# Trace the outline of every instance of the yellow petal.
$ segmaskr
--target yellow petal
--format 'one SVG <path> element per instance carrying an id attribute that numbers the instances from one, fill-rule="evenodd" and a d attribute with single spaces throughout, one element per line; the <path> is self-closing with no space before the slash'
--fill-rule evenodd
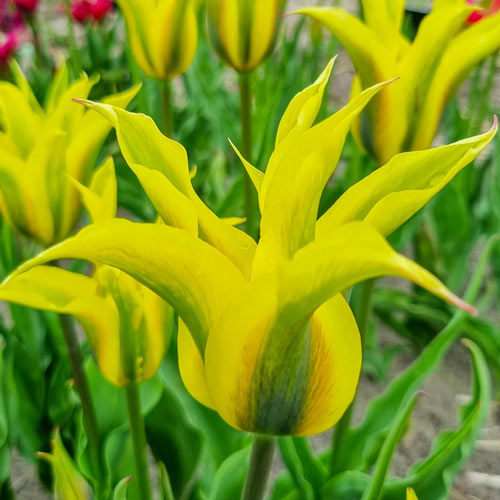
<path id="1" fill-rule="evenodd" d="M 320 219 L 317 224 L 317 239 L 329 238 L 335 227 L 354 220 L 366 220 L 382 234 L 387 236 L 406 221 L 421 208 L 452 179 L 462 169 L 471 162 L 482 152 L 495 136 L 497 129 L 496 123 L 487 133 L 449 145 L 429 150 L 401 154 L 394 157 L 385 165 L 348 189 Z"/>
<path id="2" fill-rule="evenodd" d="M 479 62 L 499 49 L 500 45 L 500 12 L 463 30 L 449 45 L 440 62 L 428 91 L 424 102 L 419 113 L 412 142 L 410 146 L 412 150 L 418 150 L 430 147 L 435 136 L 444 107 L 457 89 Z"/>
<path id="3" fill-rule="evenodd" d="M 314 239 L 315 227 L 320 198 L 325 185 L 335 169 L 341 154 L 345 139 L 354 118 L 377 92 L 383 89 L 387 82 L 373 87 L 361 93 L 337 113 L 297 137 L 290 134 L 281 142 L 271 159 L 262 184 L 261 195 L 263 203 L 261 226 L 261 237 L 255 259 L 253 272 L 258 274 L 270 269 L 280 258 L 289 258 L 300 248 Z"/>
<path id="4" fill-rule="evenodd" d="M 37 137 L 41 130 L 41 120 L 39 115 L 33 110 L 24 94 L 14 85 L 3 80 L 0 84 L 0 112 L 2 127 L 4 131 L 15 143 L 22 158 L 26 160 L 34 146 Z"/>
<path id="5" fill-rule="evenodd" d="M 98 295 L 98 284 L 94 279 L 55 267 L 39 266 L 31 269 L 27 272 L 13 278 L 0 287 L 0 300 L 11 302 L 38 309 L 72 315 L 80 321 L 86 333 L 97 360 L 100 369 L 105 377 L 113 383 L 119 385 L 123 379 L 120 361 L 119 319 L 116 308 L 113 303 Z"/>
<path id="6" fill-rule="evenodd" d="M 157 224 L 141 224 L 119 219 L 115 219 L 94 224 L 83 229 L 75 236 L 51 248 L 20 266 L 13 276 L 39 264 L 61 258 L 77 258 L 116 267 L 124 271 L 154 291 L 172 305 L 184 321 L 193 335 L 199 350 L 203 352 L 211 326 L 224 307 L 228 298 L 237 294 L 244 281 L 240 272 L 226 257 L 212 247 L 183 230 Z"/>
<path id="7" fill-rule="evenodd" d="M 191 334 L 183 321 L 179 318 L 178 335 L 178 349 L 179 369 L 184 384 L 189 393 L 198 401 L 209 408 L 214 408 L 212 397 L 209 392 L 206 379 L 204 362 L 199 350 L 196 345 Z"/>
<path id="8" fill-rule="evenodd" d="M 361 347 L 359 334 L 351 310 L 341 295 L 336 295 L 317 310 L 306 326 L 297 328 L 289 324 L 280 329 L 278 325 L 275 293 L 269 280 L 262 280 L 260 284 L 254 284 L 242 299 L 232 304 L 210 334 L 205 355 L 208 387 L 217 411 L 232 426 L 247 431 L 279 435 L 311 435 L 332 427 L 344 412 L 352 400 L 356 388 L 361 366 Z"/>
<path id="9" fill-rule="evenodd" d="M 199 233 L 200 237 L 229 257 L 247 277 L 250 272 L 256 245 L 253 239 L 241 230 L 228 225 L 214 214 L 201 200 L 192 187 L 186 151 L 180 144 L 162 135 L 151 118 L 138 114 L 130 113 L 115 107 L 85 101 L 84 104 L 98 111 L 115 127 L 122 153 L 130 167 L 137 170 L 136 164 L 164 175 L 170 184 L 165 184 L 165 189 L 171 185 L 192 202 L 198 215 Z M 169 187 L 161 197 L 162 184 L 156 185 L 144 182 L 143 186 L 151 196 L 153 202 L 161 201 L 163 205 L 157 204 L 156 208 L 160 213 L 167 212 L 167 203 L 171 203 L 168 208 L 169 214 L 167 224 L 174 220 L 181 221 L 190 216 L 183 213 L 172 214 L 183 210 L 187 205 L 178 195 L 170 202 L 168 195 L 173 191 Z"/>
<path id="10" fill-rule="evenodd" d="M 94 174 L 90 185 L 88 188 L 72 178 L 69 179 L 79 191 L 82 197 L 83 202 L 93 222 L 109 219 L 116 217 L 117 203 L 117 187 L 114 164 L 112 157 L 108 157 L 102 165 L 98 168 Z"/>
<path id="11" fill-rule="evenodd" d="M 382 236 L 370 225 L 364 222 L 351 222 L 337 227 L 330 232 L 328 239 L 312 243 L 298 251 L 291 261 L 283 262 L 278 274 L 278 296 L 282 305 L 282 315 L 289 322 L 302 321 L 333 295 L 340 292 L 361 281 L 384 275 L 401 277 L 410 280 L 446 301 L 469 312 L 475 312 L 474 308 L 466 304 L 451 292 L 437 278 L 414 262 L 393 250 Z"/>
<path id="12" fill-rule="evenodd" d="M 334 63 L 336 58 L 333 58 L 328 64 L 323 72 L 313 84 L 297 94 L 291 101 L 281 119 L 277 133 L 275 146 L 277 147 L 282 140 L 290 133 L 294 131 L 298 131 L 302 132 L 310 128 L 315 121 L 323 100 L 324 92 L 332 71 Z"/>

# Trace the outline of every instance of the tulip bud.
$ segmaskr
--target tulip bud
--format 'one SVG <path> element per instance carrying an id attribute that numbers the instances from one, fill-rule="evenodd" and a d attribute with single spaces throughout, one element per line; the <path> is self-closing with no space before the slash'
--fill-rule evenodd
<path id="1" fill-rule="evenodd" d="M 199 1 L 193 0 L 165 0 L 157 2 L 150 0 L 139 2 L 128 0 L 117 0 L 125 18 L 131 48 L 137 63 L 144 73 L 152 77 L 171 80 L 186 71 L 193 59 L 196 51 L 198 34 L 197 18 L 196 13 Z"/>
<path id="2" fill-rule="evenodd" d="M 248 72 L 254 69 L 268 56 L 272 49 L 277 29 L 279 15 L 283 4 L 282 0 L 207 0 L 208 23 L 210 35 L 216 49 L 222 58 L 238 72 Z"/>

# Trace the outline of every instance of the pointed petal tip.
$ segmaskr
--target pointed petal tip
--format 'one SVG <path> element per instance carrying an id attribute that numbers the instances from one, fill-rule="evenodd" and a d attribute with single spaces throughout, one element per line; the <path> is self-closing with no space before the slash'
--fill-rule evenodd
<path id="1" fill-rule="evenodd" d="M 478 315 L 478 311 L 476 307 L 468 303 L 459 297 L 453 294 L 450 294 L 449 299 L 451 304 L 459 308 L 465 312 L 473 316 L 477 316 Z"/>
<path id="2" fill-rule="evenodd" d="M 72 101 L 76 103 L 81 104 L 87 107 L 92 107 L 93 103 L 94 102 L 85 99 L 77 98 L 72 98 Z"/>

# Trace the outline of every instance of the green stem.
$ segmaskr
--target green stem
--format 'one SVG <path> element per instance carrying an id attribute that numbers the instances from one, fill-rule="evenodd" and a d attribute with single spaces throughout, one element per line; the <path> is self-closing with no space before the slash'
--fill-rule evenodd
<path id="1" fill-rule="evenodd" d="M 335 426 L 333 431 L 332 440 L 332 449 L 330 467 L 330 471 L 332 476 L 342 471 L 342 462 L 341 458 L 343 453 L 344 444 L 351 422 L 354 404 L 354 400 L 349 406 Z"/>
<path id="2" fill-rule="evenodd" d="M 276 438 L 272 436 L 255 435 L 253 443 L 249 467 L 242 495 L 241 500 L 261 500 L 264 496 L 265 491 L 271 468 L 272 460 L 276 443 Z"/>
<path id="3" fill-rule="evenodd" d="M 163 112 L 163 122 L 164 132 L 167 137 L 172 138 L 173 130 L 173 125 L 172 102 L 172 84 L 170 80 L 166 80 L 163 84 L 163 96 L 162 100 Z"/>
<path id="4" fill-rule="evenodd" d="M 74 26 L 74 22 L 71 16 L 71 7 L 70 0 L 64 0 L 67 20 L 68 28 L 68 35 L 70 54 L 70 58 L 72 62 L 73 66 L 73 70 L 76 78 L 79 78 L 82 72 L 82 66 L 77 44 L 76 40 L 76 36 Z"/>
<path id="5" fill-rule="evenodd" d="M 141 500 L 152 500 L 151 486 L 148 469 L 147 454 L 147 447 L 144 422 L 140 406 L 140 397 L 138 384 L 132 383 L 125 387 L 126 394 L 130 428 L 133 445 L 136 471 Z"/>
<path id="6" fill-rule="evenodd" d="M 87 378 L 83 369 L 83 365 L 81 353 L 73 318 L 67 315 L 60 315 L 60 322 L 62 331 L 67 347 L 70 362 L 72 369 L 75 388 L 79 396 L 82 408 L 83 423 L 88 440 L 89 452 L 94 474 L 97 479 L 101 479 L 103 470 L 101 459 L 99 441 L 99 434 L 97 418 Z"/>
<path id="7" fill-rule="evenodd" d="M 239 73 L 240 104 L 240 113 L 242 140 L 242 153 L 246 160 L 252 163 L 252 120 L 251 101 L 252 97 L 251 92 L 251 73 Z M 246 231 L 250 234 L 254 233 L 255 216 L 255 198 L 254 189 L 251 180 L 246 171 L 244 173 L 244 195 L 245 203 Z"/>
<path id="8" fill-rule="evenodd" d="M 26 12 L 23 17 L 26 23 L 29 26 L 33 36 L 33 41 L 35 49 L 36 57 L 36 61 L 39 67 L 41 65 L 43 60 L 42 55 L 42 48 L 41 43 L 40 36 L 34 14 Z"/>

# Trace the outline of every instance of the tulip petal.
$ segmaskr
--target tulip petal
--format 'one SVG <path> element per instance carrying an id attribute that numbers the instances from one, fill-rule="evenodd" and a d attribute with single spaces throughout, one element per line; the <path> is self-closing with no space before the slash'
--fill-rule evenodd
<path id="1" fill-rule="evenodd" d="M 391 61 L 390 57 L 380 57 L 385 51 L 385 47 L 378 38 L 374 31 L 363 24 L 359 19 L 340 8 L 318 7 L 302 8 L 294 13 L 312 17 L 335 35 L 349 54 L 360 76 L 365 88 L 397 76 L 395 72 L 395 61 Z"/>
<path id="2" fill-rule="evenodd" d="M 117 203 L 117 187 L 114 164 L 112 157 L 108 157 L 105 161 L 96 171 L 93 176 L 90 186 L 86 187 L 71 177 L 69 179 L 81 194 L 83 202 L 93 222 L 109 219 L 116 217 Z"/>
<path id="3" fill-rule="evenodd" d="M 414 120 L 414 115 L 417 104 L 424 102 L 429 88 L 433 80 L 434 74 L 443 54 L 447 48 L 448 44 L 463 26 L 472 9 L 462 1 L 461 5 L 444 9 L 434 8 L 432 12 L 423 18 L 415 39 L 405 54 L 400 64 L 401 84 L 405 88 L 404 92 L 407 98 L 406 112 L 410 123 Z"/>
<path id="4" fill-rule="evenodd" d="M 426 149 L 430 146 L 436 133 L 443 110 L 449 100 L 460 85 L 479 62 L 500 48 L 500 12 L 481 21 L 465 29 L 451 41 L 436 71 L 433 81 L 430 86 L 418 117 L 411 146 L 412 150 Z"/>
<path id="5" fill-rule="evenodd" d="M 55 267 L 39 266 L 31 269 L 26 272 L 11 279 L 0 287 L 0 300 L 11 302 L 38 309 L 72 315 L 79 320 L 84 328 L 96 357 L 100 369 L 105 377 L 114 383 L 123 379 L 122 372 L 117 355 L 120 351 L 119 332 L 119 320 L 116 308 L 112 302 L 97 295 L 98 284 L 94 279 Z"/>
<path id="6" fill-rule="evenodd" d="M 322 73 L 314 83 L 296 95 L 289 104 L 280 122 L 277 133 L 275 147 L 289 134 L 293 132 L 302 132 L 309 129 L 313 124 L 316 119 L 322 103 L 325 89 L 330 77 L 336 58 L 332 58 Z"/>
<path id="7" fill-rule="evenodd" d="M 300 248 L 314 239 L 315 227 L 319 203 L 323 189 L 336 167 L 348 132 L 354 117 L 358 114 L 374 95 L 386 86 L 387 82 L 375 86 L 361 93 L 352 100 L 341 110 L 297 137 L 288 135 L 277 148 L 264 177 L 261 194 L 264 201 L 261 224 L 261 237 L 255 259 L 253 273 L 265 273 L 279 258 L 289 258 Z"/>
<path id="8" fill-rule="evenodd" d="M 332 296 L 364 280 L 384 275 L 401 277 L 412 281 L 442 299 L 469 312 L 475 312 L 475 309 L 467 304 L 447 289 L 445 285 L 430 273 L 414 262 L 393 250 L 386 241 L 370 224 L 363 222 L 351 222 L 337 227 L 331 231 L 327 240 L 312 243 L 298 251 L 291 261 L 283 261 L 278 274 L 278 295 L 280 302 L 281 317 L 288 323 L 300 322 L 309 317 L 318 307 Z"/>
<path id="9" fill-rule="evenodd" d="M 256 245 L 253 239 L 242 231 L 227 224 L 213 213 L 201 200 L 195 192 L 191 183 L 187 155 L 182 145 L 162 135 L 151 118 L 140 114 L 130 113 L 116 107 L 85 101 L 85 105 L 98 111 L 115 127 L 122 152 L 129 166 L 133 169 L 135 164 L 151 170 L 159 172 L 166 177 L 169 183 L 189 199 L 193 204 L 198 215 L 199 231 L 200 237 L 229 257 L 247 277 L 250 273 L 251 267 Z M 182 210 L 186 207 L 186 203 L 175 204 L 180 201 L 177 195 L 169 209 L 169 220 L 184 220 L 187 216 L 183 213 L 177 213 L 175 218 L 172 214 L 176 211 Z M 159 201 L 161 185 L 155 187 L 151 192 L 152 201 Z M 162 203 L 166 204 L 169 200 L 170 188 L 165 193 Z M 166 212 L 166 206 L 157 204 L 157 210 Z M 142 185 L 149 195 L 148 189 L 154 187 L 149 183 Z"/>
<path id="10" fill-rule="evenodd" d="M 250 293 L 231 306 L 214 328 L 208 340 L 205 358 L 208 387 L 216 409 L 226 422 L 235 427 L 246 431 L 279 435 L 309 435 L 321 432 L 335 424 L 352 400 L 356 388 L 361 366 L 361 344 L 357 327 L 349 307 L 341 295 L 337 295 L 328 301 L 315 312 L 309 325 L 305 328 L 297 330 L 290 328 L 278 330 L 277 325 L 275 291 L 270 288 L 268 280 L 263 280 L 258 284 L 254 283 L 249 289 Z"/>
<path id="11" fill-rule="evenodd" d="M 189 393 L 198 401 L 209 408 L 214 408 L 214 404 L 207 385 L 204 362 L 199 350 L 196 345 L 191 334 L 183 321 L 179 318 L 178 333 L 178 356 L 180 373 L 184 384 Z"/>
<path id="12" fill-rule="evenodd" d="M 240 159 L 258 194 L 259 193 L 263 182 L 264 176 L 264 172 L 263 172 L 255 167 L 249 162 L 246 160 L 242 154 L 234 144 L 231 140 L 229 140 L 230 144 L 237 155 Z"/>
<path id="13" fill-rule="evenodd" d="M 230 260 L 212 247 L 183 230 L 157 224 L 139 224 L 120 219 L 114 219 L 109 221 L 103 221 L 85 228 L 76 235 L 49 249 L 19 267 L 11 277 L 39 264 L 62 258 L 86 259 L 96 263 L 117 267 L 148 287 L 171 304 L 185 322 L 193 336 L 199 351 L 204 352 L 205 345 L 211 326 L 220 314 L 228 299 L 235 294 L 244 283 L 242 275 Z"/>
<path id="14" fill-rule="evenodd" d="M 350 221 L 366 220 L 385 236 L 389 235 L 419 210 L 459 172 L 479 155 L 491 141 L 497 132 L 496 123 L 487 133 L 452 144 L 429 150 L 399 154 L 392 158 L 388 163 L 348 189 L 318 221 L 316 230 L 317 240 L 329 238 L 335 227 Z"/>
<path id="15" fill-rule="evenodd" d="M 32 110 L 24 94 L 14 85 L 3 80 L 0 84 L 0 117 L 3 131 L 13 140 L 22 158 L 27 159 L 36 141 L 36 139 L 41 130 L 41 118 L 36 112 Z"/>

